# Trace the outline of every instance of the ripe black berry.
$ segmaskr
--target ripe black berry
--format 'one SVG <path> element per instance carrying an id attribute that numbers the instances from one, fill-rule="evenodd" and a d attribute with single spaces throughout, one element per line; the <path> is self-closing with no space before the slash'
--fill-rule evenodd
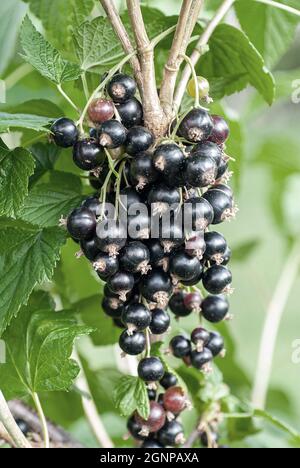
<path id="1" fill-rule="evenodd" d="M 72 147 L 76 142 L 78 138 L 78 132 L 77 128 L 75 124 L 72 120 L 65 118 L 60 118 L 54 122 L 51 128 L 51 132 L 53 137 L 53 139 L 57 146 L 65 148 Z"/>
<path id="2" fill-rule="evenodd" d="M 175 144 L 163 144 L 158 146 L 153 156 L 153 163 L 155 168 L 163 177 L 164 182 L 173 187 L 181 185 L 182 177 L 182 173 L 185 167 L 185 163 L 186 159 L 181 149 Z"/>
<path id="3" fill-rule="evenodd" d="M 141 379 L 147 382 L 154 382 L 158 381 L 163 377 L 164 373 L 164 367 L 160 359 L 155 357 L 148 357 L 150 358 L 145 358 L 140 361 L 138 367 L 138 374 Z"/>
<path id="4" fill-rule="evenodd" d="M 160 241 L 154 239 L 150 239 L 146 244 L 148 248 L 150 255 L 150 261 L 151 265 L 158 266 L 161 261 L 165 258 L 165 252 L 163 247 L 160 242 Z"/>
<path id="5" fill-rule="evenodd" d="M 99 276 L 102 280 L 106 280 L 107 279 L 118 272 L 119 268 L 119 262 L 117 258 L 105 253 L 100 253 L 96 258 L 93 264 L 95 270 Z"/>
<path id="6" fill-rule="evenodd" d="M 157 216 L 157 214 L 161 215 L 165 213 L 172 207 L 174 207 L 179 204 L 181 200 L 180 191 L 178 188 L 170 188 L 164 184 L 157 184 L 152 187 L 148 195 L 148 203 L 152 208 L 152 214 Z"/>
<path id="7" fill-rule="evenodd" d="M 198 260 L 202 260 L 206 249 L 206 246 L 204 238 L 203 232 L 196 234 L 188 239 L 185 243 L 185 251 L 189 256 L 198 258 Z"/>
<path id="8" fill-rule="evenodd" d="M 204 347 L 208 347 L 208 343 L 210 339 L 210 333 L 206 330 L 200 327 L 198 327 L 192 332 L 191 337 L 192 342 L 196 345 L 196 349 L 198 352 L 202 352 L 204 348 Z"/>
<path id="9" fill-rule="evenodd" d="M 143 444 L 142 443 L 141 448 L 146 449 L 162 449 L 165 447 L 156 440 L 154 439 L 147 439 L 149 440 L 145 440 Z"/>
<path id="10" fill-rule="evenodd" d="M 137 412 L 135 418 L 136 421 L 142 428 L 141 434 L 148 435 L 151 433 L 154 433 L 160 430 L 164 425 L 166 420 L 166 416 L 163 406 L 156 402 L 152 401 L 150 403 L 150 414 L 147 420 L 143 419 Z"/>
<path id="11" fill-rule="evenodd" d="M 175 280 L 182 281 L 190 281 L 197 277 L 201 276 L 203 269 L 202 265 L 199 260 L 195 257 L 189 256 L 185 251 L 181 250 L 171 255 L 170 260 L 170 272 Z"/>
<path id="12" fill-rule="evenodd" d="M 161 309 L 156 309 L 152 311 L 152 317 L 150 325 L 151 334 L 158 335 L 164 334 L 169 328 L 170 324 L 170 318 L 169 314 L 165 311 Z"/>
<path id="13" fill-rule="evenodd" d="M 191 360 L 193 367 L 200 370 L 205 368 L 207 364 L 208 364 L 213 360 L 213 356 L 210 350 L 204 347 L 203 351 L 199 352 L 196 350 L 192 351 L 191 356 Z"/>
<path id="14" fill-rule="evenodd" d="M 141 213 L 138 209 L 139 213 L 134 216 L 128 216 L 128 233 L 130 238 L 134 240 L 145 240 L 149 239 L 150 235 L 151 227 L 151 220 L 147 212 L 144 209 Z"/>
<path id="15" fill-rule="evenodd" d="M 196 286 L 201 280 L 202 278 L 203 273 L 201 270 L 201 272 L 195 275 L 194 277 L 187 281 L 183 281 L 182 279 L 181 283 L 182 285 L 188 287 Z"/>
<path id="16" fill-rule="evenodd" d="M 15 421 L 21 431 L 25 436 L 30 432 L 30 428 L 27 422 L 22 419 L 16 419 L 16 421 Z"/>
<path id="17" fill-rule="evenodd" d="M 85 240 L 85 239 L 80 242 L 80 246 L 82 251 L 87 259 L 93 262 L 100 252 L 100 251 L 97 244 L 96 237 L 93 237 L 93 238 Z"/>
<path id="18" fill-rule="evenodd" d="M 151 314 L 149 310 L 142 304 L 138 303 L 133 303 L 125 308 L 122 315 L 122 319 L 124 323 L 127 327 L 129 332 L 131 333 L 136 330 L 141 331 L 145 330 L 150 324 L 151 320 Z"/>
<path id="19" fill-rule="evenodd" d="M 203 301 L 201 307 L 202 313 L 205 319 L 212 323 L 217 323 L 225 319 L 228 313 L 229 309 L 229 304 L 225 296 L 207 296 Z"/>
<path id="20" fill-rule="evenodd" d="M 212 132 L 209 138 L 209 141 L 211 141 L 219 145 L 220 145 L 224 144 L 227 139 L 228 139 L 230 131 L 227 122 L 220 116 L 216 115 L 212 115 L 211 117 L 213 122 L 213 127 Z"/>
<path id="21" fill-rule="evenodd" d="M 98 133 L 99 135 L 99 141 L 100 145 L 109 149 L 114 149 L 124 145 L 126 140 L 127 132 L 124 126 L 119 122 L 115 120 L 110 120 L 103 123 L 100 128 Z"/>
<path id="22" fill-rule="evenodd" d="M 107 298 L 107 297 L 103 299 L 102 303 L 102 307 L 105 314 L 112 318 L 120 319 L 122 315 L 124 308 L 124 303 L 118 299 L 116 298 Z"/>
<path id="23" fill-rule="evenodd" d="M 136 126 L 131 128 L 128 132 L 126 143 L 126 152 L 130 155 L 134 156 L 138 153 L 146 151 L 151 147 L 154 142 L 154 137 L 152 133 L 147 129 L 140 126 Z"/>
<path id="24" fill-rule="evenodd" d="M 230 291 L 230 287 L 232 280 L 232 275 L 230 271 L 225 267 L 221 265 L 214 265 L 208 269 L 203 275 L 203 285 L 208 292 L 212 294 L 219 294 Z"/>
<path id="25" fill-rule="evenodd" d="M 161 223 L 160 242 L 164 249 L 164 252 L 168 254 L 173 250 L 183 245 L 185 238 L 181 220 L 171 219 L 169 223 Z"/>
<path id="26" fill-rule="evenodd" d="M 130 176 L 133 184 L 138 191 L 143 189 L 153 183 L 157 181 L 158 177 L 158 173 L 153 166 L 152 161 L 152 157 L 151 153 L 145 152 L 141 152 L 135 156 L 135 157 L 132 161 L 130 168 Z"/>
<path id="27" fill-rule="evenodd" d="M 127 429 L 128 431 L 134 439 L 143 441 L 145 440 L 147 436 L 145 436 L 141 435 L 142 428 L 140 424 L 138 424 L 136 420 L 134 415 L 128 420 L 127 425 Z"/>
<path id="28" fill-rule="evenodd" d="M 122 224 L 116 223 L 103 221 L 97 225 L 97 236 L 96 240 L 100 250 L 105 253 L 107 253 L 112 256 L 117 256 L 119 251 L 126 245 L 127 235 L 126 230 Z"/>
<path id="29" fill-rule="evenodd" d="M 177 386 L 169 388 L 166 392 L 165 392 L 163 401 L 165 410 L 176 415 L 180 414 L 187 406 L 188 402 L 187 397 L 184 391 L 181 387 Z"/>
<path id="30" fill-rule="evenodd" d="M 230 219 L 234 216 L 234 212 L 233 201 L 231 197 L 228 194 L 221 190 L 215 189 L 209 189 L 203 196 L 211 205 L 213 209 L 214 214 L 214 218 L 212 224 L 219 224 L 228 219 Z"/>
<path id="31" fill-rule="evenodd" d="M 123 269 L 131 273 L 138 273 L 147 274 L 151 268 L 149 264 L 150 258 L 150 254 L 148 249 L 141 241 L 135 241 L 137 242 L 132 242 L 126 245 L 123 250 L 120 257 L 120 264 Z"/>
<path id="32" fill-rule="evenodd" d="M 191 350 L 191 342 L 183 336 L 179 335 L 173 338 L 170 343 L 170 349 L 174 356 L 178 358 L 182 358 L 190 354 Z"/>
<path id="33" fill-rule="evenodd" d="M 200 143 L 196 145 L 192 152 L 192 155 L 196 154 L 200 157 L 205 158 L 205 157 L 209 157 L 214 160 L 217 166 L 219 166 L 221 162 L 223 156 L 223 152 L 221 148 L 216 144 L 209 141 L 205 141 Z"/>
<path id="34" fill-rule="evenodd" d="M 109 278 L 108 285 L 112 292 L 113 292 L 119 295 L 120 299 L 125 302 L 127 294 L 133 289 L 135 283 L 135 279 L 133 275 L 130 273 L 120 271 L 113 276 Z"/>
<path id="35" fill-rule="evenodd" d="M 157 394 L 156 390 L 151 388 L 147 388 L 147 392 L 149 400 L 152 401 L 156 400 Z"/>
<path id="36" fill-rule="evenodd" d="M 225 253 L 227 249 L 227 244 L 226 240 L 223 235 L 217 232 L 207 232 L 204 236 L 205 241 L 206 245 L 205 258 L 207 260 L 219 264 L 223 263 Z"/>
<path id="37" fill-rule="evenodd" d="M 143 277 L 141 281 L 140 288 L 141 293 L 145 299 L 158 305 L 158 307 L 163 309 L 167 306 L 170 296 L 172 292 L 172 282 L 170 276 L 161 269 L 154 269 L 148 273 L 148 275 Z"/>
<path id="38" fill-rule="evenodd" d="M 90 105 L 88 111 L 88 113 L 90 120 L 96 124 L 100 124 L 113 118 L 115 113 L 114 105 L 112 101 L 104 99 L 95 99 Z"/>
<path id="39" fill-rule="evenodd" d="M 77 142 L 74 147 L 73 152 L 73 158 L 74 162 L 79 168 L 83 170 L 90 171 L 96 168 L 102 164 L 104 159 L 104 154 L 102 150 L 98 144 L 94 141 L 85 139 Z"/>
<path id="40" fill-rule="evenodd" d="M 233 200 L 233 191 L 230 186 L 226 185 L 227 184 L 218 183 L 211 188 L 215 190 L 220 190 L 224 192 Z"/>
<path id="41" fill-rule="evenodd" d="M 182 444 L 185 442 L 183 426 L 176 420 L 172 420 L 174 421 L 168 421 L 164 426 L 159 432 L 158 435 L 158 439 L 161 444 L 165 446 L 176 446 Z"/>
<path id="42" fill-rule="evenodd" d="M 100 214 L 101 206 L 100 200 L 99 202 L 99 197 L 95 196 L 90 196 L 92 197 L 88 197 L 83 203 L 82 206 L 88 209 L 94 213 L 97 218 Z"/>
<path id="43" fill-rule="evenodd" d="M 126 209 L 127 212 L 133 205 L 138 205 L 142 203 L 143 203 L 143 201 L 141 195 L 135 190 L 131 187 L 125 187 L 120 193 L 120 199 L 122 204 L 121 208 Z"/>
<path id="44" fill-rule="evenodd" d="M 185 226 L 188 231 L 204 231 L 212 222 L 214 218 L 214 212 L 213 208 L 209 202 L 205 198 L 201 197 L 195 197 L 187 200 L 184 204 L 184 208 Z M 189 221 L 192 226 L 186 226 Z"/>
<path id="45" fill-rule="evenodd" d="M 190 293 L 185 296 L 184 300 L 184 304 L 187 310 L 191 311 L 192 312 L 199 312 L 201 307 L 202 299 L 201 294 L 197 292 L 193 292 L 195 293 Z"/>
<path id="46" fill-rule="evenodd" d="M 121 104 L 116 104 L 116 108 L 119 115 L 121 119 L 123 125 L 128 129 L 134 126 L 138 126 L 142 125 L 143 121 L 143 108 L 140 102 L 135 98 L 133 98 Z"/>
<path id="47" fill-rule="evenodd" d="M 227 159 L 223 157 L 221 160 L 220 164 L 219 164 L 217 173 L 216 180 L 219 180 L 223 178 L 227 172 L 229 167 L 228 161 Z"/>
<path id="48" fill-rule="evenodd" d="M 178 133 L 182 137 L 191 142 L 200 142 L 207 139 L 210 135 L 213 129 L 213 123 L 211 118 L 206 110 L 200 109 L 192 109 L 188 114 L 182 121 L 180 125 Z"/>
<path id="49" fill-rule="evenodd" d="M 178 381 L 177 377 L 173 374 L 168 372 L 166 372 L 163 377 L 160 381 L 161 386 L 165 389 L 167 390 L 169 388 L 177 385 Z"/>
<path id="50" fill-rule="evenodd" d="M 224 350 L 224 340 L 222 336 L 219 333 L 215 332 L 211 332 L 209 338 L 209 340 L 206 346 L 212 353 L 214 357 L 215 357 L 221 354 Z"/>
<path id="51" fill-rule="evenodd" d="M 82 207 L 81 208 L 75 209 L 69 216 L 67 220 L 67 227 L 68 231 L 72 238 L 79 240 L 90 239 L 95 235 L 96 226 L 97 222 L 94 213 L 86 208 Z"/>
<path id="52" fill-rule="evenodd" d="M 176 317 L 185 317 L 191 314 L 191 310 L 187 309 L 185 305 L 184 301 L 186 294 L 185 292 L 181 291 L 180 292 L 176 292 L 171 298 L 169 302 L 169 307 Z"/>
<path id="53" fill-rule="evenodd" d="M 121 73 L 115 75 L 112 79 L 107 86 L 107 91 L 110 96 L 114 102 L 118 103 L 122 103 L 132 98 L 136 94 L 137 86 L 135 80 L 130 76 Z"/>
<path id="54" fill-rule="evenodd" d="M 127 330 L 123 330 L 125 331 L 121 334 L 119 341 L 119 345 L 123 352 L 129 355 L 138 355 L 142 353 L 145 349 L 146 345 L 146 339 L 144 333 L 140 332 L 135 332 L 131 335 L 129 335 Z"/>
<path id="55" fill-rule="evenodd" d="M 187 159 L 186 163 L 186 167 L 184 177 L 186 183 L 192 187 L 202 188 L 212 184 L 215 182 L 217 175 L 217 171 L 218 167 L 216 163 L 212 158 L 207 156 L 203 156 L 197 152 L 193 154 Z"/>

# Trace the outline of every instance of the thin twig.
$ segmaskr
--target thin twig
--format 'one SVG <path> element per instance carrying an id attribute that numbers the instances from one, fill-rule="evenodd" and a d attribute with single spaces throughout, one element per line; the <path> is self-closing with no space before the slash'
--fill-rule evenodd
<path id="1" fill-rule="evenodd" d="M 292 7 L 276 1 L 270 0 L 254 0 L 257 2 L 265 4 L 269 6 L 277 8 L 295 15 L 298 16 L 300 16 L 300 10 L 298 10 Z"/>
<path id="2" fill-rule="evenodd" d="M 16 423 L 12 415 L 7 403 L 1 390 L 0 391 L 0 419 L 5 429 L 13 441 L 17 448 L 32 448 L 30 444 Z"/>
<path id="3" fill-rule="evenodd" d="M 0 440 L 2 443 L 3 445 L 3 442 L 7 444 L 13 448 L 17 448 L 16 447 L 13 441 L 6 430 L 1 422 L 0 423 Z"/>
<path id="4" fill-rule="evenodd" d="M 39 397 L 37 393 L 33 393 L 32 396 L 36 409 L 40 419 L 42 429 L 44 444 L 44 448 L 48 449 L 49 447 L 50 449 L 50 441 L 49 434 L 48 425 L 41 403 Z"/>
<path id="5" fill-rule="evenodd" d="M 271 374 L 274 355 L 278 333 L 282 317 L 292 288 L 298 272 L 300 261 L 300 243 L 296 243 L 291 250 L 280 276 L 267 312 L 261 340 L 255 381 L 252 398 L 253 407 L 260 409 L 264 409 L 265 407 Z"/>
<path id="6" fill-rule="evenodd" d="M 63 90 L 61 85 L 57 85 L 57 88 L 58 90 L 64 98 L 73 108 L 76 112 L 80 114 L 80 110 L 78 108 L 64 90 Z"/>
<path id="7" fill-rule="evenodd" d="M 132 53 L 135 51 L 128 34 L 122 21 L 120 17 L 117 9 L 113 0 L 100 0 L 101 4 L 107 15 L 122 45 L 124 51 L 126 55 L 133 54 L 131 58 L 130 61 L 137 82 L 141 93 L 143 89 L 143 84 L 140 64 L 137 56 Z"/>
<path id="8" fill-rule="evenodd" d="M 236 0 L 224 0 L 211 22 L 210 22 L 201 36 L 190 58 L 192 63 L 195 67 L 202 55 L 203 51 L 207 45 L 212 35 L 216 28 L 223 19 L 233 5 Z M 179 109 L 188 83 L 191 76 L 191 70 L 188 64 L 184 69 L 179 83 L 176 91 L 174 101 L 174 105 L 175 109 Z"/>

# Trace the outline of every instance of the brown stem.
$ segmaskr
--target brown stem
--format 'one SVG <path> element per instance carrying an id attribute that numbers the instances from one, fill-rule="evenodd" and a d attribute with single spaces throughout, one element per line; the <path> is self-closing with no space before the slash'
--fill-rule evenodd
<path id="1" fill-rule="evenodd" d="M 99 0 L 106 14 L 110 21 L 112 26 L 120 41 L 122 45 L 124 52 L 128 55 L 135 51 L 128 34 L 121 19 L 113 0 Z M 143 83 L 140 64 L 138 58 L 135 56 L 133 56 L 130 61 L 137 82 L 142 95 Z"/>
<path id="2" fill-rule="evenodd" d="M 203 0 L 184 0 L 182 6 L 177 26 L 168 60 L 165 66 L 163 79 L 161 87 L 160 96 L 161 102 L 164 109 L 167 114 L 171 114 L 173 109 L 173 100 L 178 73 L 183 60 L 183 56 L 186 52 L 187 47 L 195 26 L 200 13 L 201 8 L 203 4 Z"/>
<path id="3" fill-rule="evenodd" d="M 235 1 L 236 0 L 224 0 L 213 19 L 212 19 L 201 36 L 190 58 L 194 67 L 201 57 L 203 52 L 209 41 L 212 35 L 216 28 L 222 20 L 229 10 Z M 184 69 L 177 89 L 175 95 L 174 101 L 174 105 L 175 109 L 179 109 L 186 89 L 188 83 L 191 76 L 191 69 L 188 64 Z"/>

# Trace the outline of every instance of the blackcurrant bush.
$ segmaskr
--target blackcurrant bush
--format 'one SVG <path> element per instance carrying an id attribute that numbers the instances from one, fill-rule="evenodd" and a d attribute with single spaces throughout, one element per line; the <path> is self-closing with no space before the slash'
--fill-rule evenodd
<path id="1" fill-rule="evenodd" d="M 158 146 L 153 156 L 153 163 L 155 168 L 162 176 L 164 180 L 168 185 L 173 187 L 181 185 L 182 177 L 182 172 L 184 171 L 186 159 L 184 154 L 182 150 L 175 144 L 171 143 L 172 144 L 163 144 Z"/>
<path id="2" fill-rule="evenodd" d="M 86 208 L 83 207 L 76 209 L 68 216 L 67 223 L 67 227 L 68 231 L 72 238 L 79 240 L 90 239 L 95 235 L 96 226 L 97 222 L 94 213 Z"/>
<path id="3" fill-rule="evenodd" d="M 113 100 L 113 101 L 117 103 L 121 103 L 125 102 L 130 99 L 135 95 L 137 88 L 136 82 L 131 76 L 119 73 L 114 76 L 107 86 L 107 91 L 109 95 Z"/>
<path id="4" fill-rule="evenodd" d="M 206 270 L 203 276 L 203 286 L 209 293 L 214 294 L 220 294 L 226 292 L 230 292 L 230 287 L 232 280 L 232 275 L 230 271 L 225 267 L 221 265 L 214 265 Z"/>
<path id="5" fill-rule="evenodd" d="M 158 381 L 163 377 L 164 373 L 164 367 L 160 359 L 156 357 L 148 357 L 143 359 L 139 362 L 138 369 L 138 374 L 140 378 L 146 382 L 154 382 Z"/>
<path id="6" fill-rule="evenodd" d="M 229 309 L 229 304 L 225 296 L 219 295 L 221 296 L 208 296 L 202 301 L 201 308 L 203 316 L 206 320 L 212 323 L 217 323 L 225 319 L 228 313 Z"/>
<path id="7" fill-rule="evenodd" d="M 116 298 L 104 298 L 102 302 L 102 307 L 105 314 L 112 318 L 120 319 L 124 310 L 124 303 L 118 299 Z"/>
<path id="8" fill-rule="evenodd" d="M 138 303 L 133 303 L 125 307 L 122 315 L 122 319 L 124 323 L 128 328 L 128 332 L 132 334 L 132 332 L 137 330 L 142 331 L 146 329 L 150 325 L 151 321 L 151 314 L 149 310 L 142 304 Z"/>
<path id="9" fill-rule="evenodd" d="M 185 296 L 184 300 L 184 304 L 186 308 L 190 311 L 195 312 L 199 312 L 201 307 L 202 299 L 201 294 L 197 292 L 193 292 L 195 293 L 190 293 Z"/>
<path id="10" fill-rule="evenodd" d="M 100 251 L 97 244 L 96 237 L 93 237 L 93 238 L 81 241 L 80 244 L 81 249 L 87 259 L 93 262 L 98 255 L 99 255 Z"/>
<path id="11" fill-rule="evenodd" d="M 199 260 L 195 257 L 190 256 L 183 250 L 181 250 L 172 254 L 170 258 L 170 272 L 173 277 L 175 281 L 190 281 L 197 277 L 201 276 L 203 269 L 202 265 Z"/>
<path id="12" fill-rule="evenodd" d="M 161 444 L 165 446 L 175 446 L 180 445 L 185 443 L 184 433 L 183 426 L 176 420 L 172 420 L 174 421 L 167 421 L 163 428 L 159 431 L 158 435 L 158 439 Z"/>
<path id="13" fill-rule="evenodd" d="M 175 207 L 180 204 L 181 199 L 180 190 L 177 188 L 170 188 L 164 184 L 160 183 L 162 184 L 153 185 L 148 195 L 148 203 L 152 208 L 152 212 L 153 216 L 158 215 L 162 215 L 168 211 L 171 207 Z"/>
<path id="14" fill-rule="evenodd" d="M 182 291 L 178 292 L 176 292 L 171 298 L 169 302 L 169 307 L 172 312 L 177 317 L 185 317 L 191 314 L 191 310 L 187 309 L 184 303 L 184 298 L 185 300 L 186 293 Z"/>
<path id="15" fill-rule="evenodd" d="M 213 129 L 213 123 L 211 118 L 207 111 L 203 109 L 193 109 L 185 116 L 180 125 L 178 133 L 182 137 L 191 142 L 200 142 L 208 139 Z"/>
<path id="16" fill-rule="evenodd" d="M 52 137 L 57 146 L 65 148 L 72 147 L 76 142 L 78 138 L 78 132 L 77 128 L 75 124 L 72 120 L 65 118 L 60 118 L 54 122 L 51 128 Z"/>
<path id="17" fill-rule="evenodd" d="M 121 123 L 116 120 L 108 120 L 102 124 L 98 132 L 99 136 L 99 141 L 100 145 L 109 149 L 114 149 L 120 147 L 124 144 L 126 140 L 127 132 L 125 128 Z"/>
<path id="18" fill-rule="evenodd" d="M 201 197 L 189 198 L 184 204 L 184 210 L 185 226 L 188 231 L 202 231 L 206 230 L 209 225 L 213 222 L 214 216 L 214 212 L 213 208 L 209 202 L 205 198 Z M 186 226 L 188 222 L 191 226 Z"/>
<path id="19" fill-rule="evenodd" d="M 208 347 L 208 343 L 210 339 L 210 333 L 206 330 L 204 328 L 198 327 L 199 328 L 194 329 L 191 335 L 191 339 L 194 344 L 196 345 L 196 349 L 198 352 L 202 352 L 204 348 L 204 347 Z"/>
<path id="20" fill-rule="evenodd" d="M 163 449 L 164 447 L 163 445 L 156 440 L 154 439 L 146 439 L 141 446 L 141 448 L 146 449 Z"/>
<path id="21" fill-rule="evenodd" d="M 208 364 L 210 364 L 213 359 L 213 356 L 210 350 L 204 347 L 203 351 L 200 352 L 196 350 L 192 351 L 191 356 L 191 361 L 193 366 L 197 369 L 204 369 L 206 368 Z"/>
<path id="22" fill-rule="evenodd" d="M 209 189 L 203 196 L 210 204 L 212 206 L 214 214 L 214 218 L 211 224 L 219 224 L 226 220 L 234 217 L 235 213 L 234 206 L 232 198 L 228 194 L 221 190 L 215 189 Z"/>
<path id="23" fill-rule="evenodd" d="M 135 418 L 136 422 L 142 427 L 141 435 L 149 435 L 150 433 L 154 433 L 160 430 L 164 425 L 166 420 L 166 416 L 163 406 L 158 403 L 154 401 L 150 401 L 150 413 L 148 419 L 146 420 L 136 413 Z"/>
<path id="24" fill-rule="evenodd" d="M 100 253 L 96 258 L 93 264 L 95 270 L 99 276 L 102 280 L 105 280 L 109 278 L 117 273 L 119 269 L 119 262 L 117 258 L 105 253 Z"/>
<path id="25" fill-rule="evenodd" d="M 185 245 L 185 251 L 189 256 L 198 258 L 198 260 L 202 260 L 206 249 L 206 246 L 204 238 L 203 232 L 194 235 L 186 240 Z"/>
<path id="26" fill-rule="evenodd" d="M 211 134 L 209 138 L 210 141 L 220 145 L 224 144 L 227 139 L 228 139 L 230 131 L 229 127 L 225 119 L 220 116 L 216 115 L 212 115 L 211 117 L 213 122 L 213 128 Z"/>
<path id="27" fill-rule="evenodd" d="M 158 305 L 158 307 L 163 309 L 167 306 L 168 302 L 173 290 L 172 283 L 170 276 L 161 269 L 154 269 L 148 273 L 148 275 L 143 277 L 141 281 L 140 288 L 141 293 L 146 300 Z"/>
<path id="28" fill-rule="evenodd" d="M 204 235 L 205 242 L 206 244 L 205 259 L 214 263 L 219 264 L 223 263 L 225 253 L 227 249 L 227 244 L 226 240 L 223 235 L 217 232 L 206 232 Z"/>
<path id="29" fill-rule="evenodd" d="M 165 410 L 176 415 L 180 414 L 186 408 L 188 404 L 188 400 L 186 395 L 184 391 L 181 387 L 177 386 L 169 388 L 166 392 L 165 392 L 163 401 Z"/>
<path id="30" fill-rule="evenodd" d="M 170 349 L 174 356 L 178 358 L 182 358 L 190 354 L 191 350 L 191 342 L 186 338 L 183 336 L 180 335 L 173 337 L 170 343 Z"/>
<path id="31" fill-rule="evenodd" d="M 127 237 L 127 233 L 125 227 L 120 223 L 108 222 L 104 221 L 99 223 L 97 227 L 97 235 L 96 240 L 98 244 L 99 248 L 102 252 L 107 253 L 112 256 L 117 256 L 121 249 L 126 245 Z"/>
<path id="32" fill-rule="evenodd" d="M 138 126 L 142 125 L 143 121 L 143 108 L 140 102 L 136 98 L 132 98 L 125 102 L 124 103 L 116 104 L 116 108 L 119 115 L 121 119 L 123 125 L 128 129 L 134 126 Z"/>
<path id="33" fill-rule="evenodd" d="M 126 271 L 133 273 L 138 273 L 147 274 L 151 268 L 149 264 L 150 258 L 150 254 L 148 249 L 141 241 L 135 241 L 137 242 L 132 242 L 126 245 L 123 250 L 120 257 L 120 263 L 122 268 Z"/>
<path id="34" fill-rule="evenodd" d="M 102 98 L 93 100 L 89 107 L 88 112 L 89 117 L 91 121 L 97 124 L 101 124 L 105 122 L 106 121 L 110 120 L 114 117 L 115 111 L 113 102 L 111 100 L 101 99 Z"/>
<path id="35" fill-rule="evenodd" d="M 155 335 L 161 335 L 165 333 L 166 333 L 169 328 L 170 324 L 170 318 L 169 314 L 165 311 L 161 309 L 156 309 L 152 311 L 152 316 L 150 326 L 151 333 Z"/>
<path id="36" fill-rule="evenodd" d="M 213 184 L 216 180 L 218 167 L 216 163 L 212 158 L 207 156 L 203 156 L 197 152 L 193 154 L 188 158 L 186 162 L 186 166 L 184 176 L 186 183 L 190 186 L 199 188 L 206 187 Z"/>
<path id="37" fill-rule="evenodd" d="M 145 349 L 146 347 L 146 339 L 144 333 L 140 332 L 135 332 L 131 335 L 129 335 L 127 330 L 123 330 L 125 331 L 121 334 L 119 341 L 119 345 L 123 352 L 129 355 L 133 355 L 133 356 L 141 354 Z"/>
<path id="38" fill-rule="evenodd" d="M 141 152 L 135 156 L 131 163 L 130 170 L 130 177 L 133 184 L 138 191 L 143 190 L 144 188 L 157 181 L 158 177 L 158 173 L 153 166 L 152 161 L 152 157 L 151 153 L 145 152 Z"/>
<path id="39" fill-rule="evenodd" d="M 166 372 L 163 377 L 160 381 L 161 386 L 165 389 L 167 390 L 168 388 L 173 387 L 177 385 L 178 381 L 177 377 L 173 374 L 169 372 Z"/>
<path id="40" fill-rule="evenodd" d="M 95 141 L 91 140 L 86 140 L 86 139 L 77 142 L 74 146 L 73 151 L 73 159 L 75 164 L 81 169 L 86 171 L 90 171 L 96 168 L 102 164 L 104 160 L 104 154 L 101 148 Z"/>
<path id="41" fill-rule="evenodd" d="M 128 132 L 126 143 L 126 152 L 130 155 L 134 156 L 138 153 L 147 151 L 154 143 L 154 137 L 152 133 L 147 129 L 140 126 L 136 126 L 131 128 Z"/>
<path id="42" fill-rule="evenodd" d="M 128 420 L 127 425 L 127 430 L 134 439 L 143 441 L 148 437 L 146 436 L 141 435 L 142 428 L 140 424 L 138 424 L 136 420 L 134 415 Z"/>

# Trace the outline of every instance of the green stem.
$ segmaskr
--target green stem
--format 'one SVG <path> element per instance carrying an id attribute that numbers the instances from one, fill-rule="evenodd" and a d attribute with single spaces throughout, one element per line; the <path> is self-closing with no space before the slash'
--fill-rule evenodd
<path id="1" fill-rule="evenodd" d="M 195 107 L 198 108 L 200 107 L 200 97 L 198 83 L 197 74 L 195 70 L 195 68 L 191 60 L 188 56 L 184 54 L 183 57 L 185 60 L 189 65 L 190 66 L 194 81 L 195 85 Z"/>
<path id="2" fill-rule="evenodd" d="M 38 135 L 38 136 L 31 139 L 25 142 L 24 142 L 22 146 L 26 148 L 30 147 L 33 144 L 44 139 L 46 135 L 44 133 L 40 135 Z"/>
<path id="3" fill-rule="evenodd" d="M 48 429 L 47 422 L 39 397 L 37 393 L 32 393 L 32 398 L 34 402 L 41 423 L 44 441 L 44 447 L 46 448 L 50 448 L 50 442 L 49 433 Z"/>
<path id="4" fill-rule="evenodd" d="M 175 25 L 164 31 L 157 36 L 151 41 L 151 45 L 154 47 L 156 47 L 161 40 L 162 40 L 176 30 L 176 25 Z"/>
<path id="5" fill-rule="evenodd" d="M 58 83 L 57 88 L 58 90 L 65 99 L 76 111 L 76 112 L 80 113 L 79 110 L 72 100 L 62 88 L 63 87 L 59 84 Z"/>
<path id="6" fill-rule="evenodd" d="M 276 1 L 270 0 L 255 0 L 256 2 L 265 4 L 282 10 L 288 12 L 297 16 L 300 16 L 300 10 L 298 10 L 292 7 Z"/>
<path id="7" fill-rule="evenodd" d="M 146 356 L 148 359 L 151 355 L 151 341 L 149 328 L 147 328 L 146 331 Z"/>
<path id="8" fill-rule="evenodd" d="M 88 85 L 85 72 L 81 75 L 81 78 L 82 82 L 85 95 L 85 96 L 88 101 L 89 97 L 89 92 Z"/>
<path id="9" fill-rule="evenodd" d="M 109 166 L 109 167 L 112 172 L 117 178 L 119 177 L 119 173 L 115 170 L 114 162 L 108 150 L 105 147 L 105 151 L 107 158 Z"/>

